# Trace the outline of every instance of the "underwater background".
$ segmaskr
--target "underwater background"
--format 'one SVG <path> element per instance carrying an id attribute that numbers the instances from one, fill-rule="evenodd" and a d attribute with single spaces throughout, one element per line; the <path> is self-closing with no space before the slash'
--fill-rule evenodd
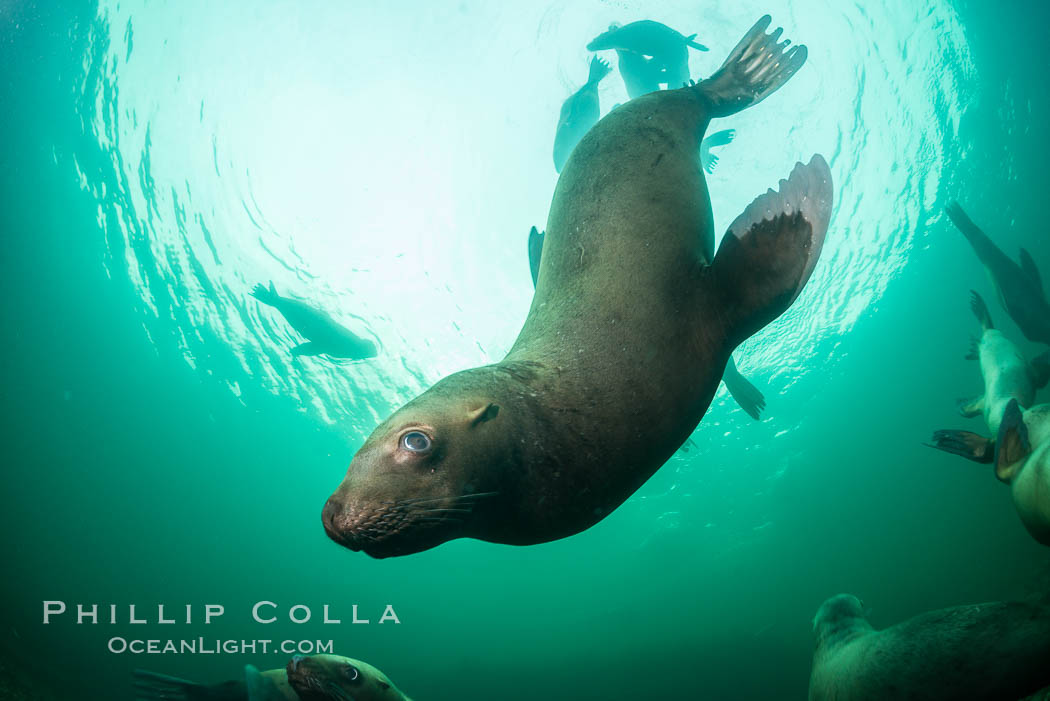
<path id="1" fill-rule="evenodd" d="M 377 665 L 416 701 L 504 699 L 804 698 L 809 677 L 812 616 L 824 598 L 845 591 L 864 598 L 876 628 L 946 605 L 1023 597 L 1047 586 L 1049 557 L 1023 532 L 1005 488 L 985 469 L 924 447 L 933 429 L 973 426 L 957 414 L 954 399 L 980 392 L 980 370 L 963 356 L 978 327 L 967 306 L 968 289 L 995 297 L 981 265 L 942 211 L 955 198 L 1007 254 L 1026 246 L 1045 275 L 1050 268 L 1045 206 L 1050 114 L 1042 39 L 1050 12 L 1045 2 L 779 0 L 620 2 L 39 2 L 0 0 L 0 381 L 4 390 L 2 433 L 0 669 L 34 698 L 130 700 L 133 667 L 206 681 L 237 677 L 243 664 L 282 667 L 287 655 L 111 655 L 109 637 L 333 639 L 336 652 Z M 525 242 L 530 225 L 543 226 L 556 179 L 550 151 L 561 103 L 587 77 L 587 42 L 614 22 L 658 19 L 712 48 L 689 55 L 694 78 L 710 75 L 753 21 L 766 12 L 811 53 L 807 64 L 783 90 L 758 107 L 711 125 L 737 131 L 708 182 L 719 232 L 758 194 L 815 151 L 827 156 L 835 179 L 836 205 L 822 259 L 803 295 L 787 313 L 739 349 L 738 366 L 767 396 L 764 420 L 753 422 L 721 389 L 692 441 L 625 504 L 591 530 L 556 543 L 520 548 L 461 539 L 413 556 L 378 561 L 335 545 L 322 531 L 319 511 L 366 436 L 385 415 L 449 372 L 500 360 L 517 334 L 532 296 Z M 279 292 L 309 301 L 381 346 L 379 357 L 355 363 L 289 355 L 298 338 L 280 316 L 247 295 L 254 284 L 272 280 Z M 209 626 L 40 624 L 43 600 L 156 607 L 224 603 L 227 615 Z M 312 606 L 315 621 L 259 626 L 248 615 L 259 600 Z M 352 603 L 374 620 L 392 603 L 402 624 L 348 625 Z M 628 98 L 617 73 L 601 83 L 602 113 Z M 1032 356 L 1035 352 L 995 302 L 992 317 Z M 345 621 L 340 627 L 316 621 L 323 603 Z"/>

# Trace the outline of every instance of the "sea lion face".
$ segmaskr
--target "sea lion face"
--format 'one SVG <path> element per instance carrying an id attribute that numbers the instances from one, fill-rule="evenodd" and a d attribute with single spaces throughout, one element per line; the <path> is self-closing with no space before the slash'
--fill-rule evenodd
<path id="1" fill-rule="evenodd" d="M 322 520 L 329 537 L 351 550 L 361 550 L 376 558 L 409 554 L 425 550 L 457 537 L 469 536 L 478 514 L 474 510 L 497 494 L 505 440 L 500 429 L 505 420 L 497 404 L 472 392 L 460 392 L 461 376 L 469 372 L 448 377 L 398 411 L 376 429 L 355 456 L 342 483 L 323 508 Z"/>
<path id="2" fill-rule="evenodd" d="M 622 48 L 617 45 L 617 41 L 614 38 L 618 30 L 622 29 L 622 25 L 618 23 L 612 23 L 607 31 L 601 34 L 591 41 L 586 47 L 588 51 L 596 51 L 617 48 Z"/>
<path id="3" fill-rule="evenodd" d="M 361 661 L 339 656 L 326 654 L 307 657 L 297 655 L 290 660 L 286 667 L 287 680 L 302 701 L 391 701 L 405 698 L 381 671 Z"/>

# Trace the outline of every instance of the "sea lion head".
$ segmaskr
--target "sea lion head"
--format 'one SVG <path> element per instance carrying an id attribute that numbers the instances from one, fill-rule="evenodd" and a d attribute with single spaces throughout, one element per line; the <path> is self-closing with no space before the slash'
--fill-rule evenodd
<path id="1" fill-rule="evenodd" d="M 840 634 L 860 630 L 871 630 L 865 614 L 863 602 L 855 596 L 848 594 L 839 594 L 828 599 L 820 606 L 813 620 L 813 629 L 819 646 L 829 638 Z"/>
<path id="2" fill-rule="evenodd" d="M 620 48 L 614 36 L 618 30 L 622 28 L 622 24 L 614 22 L 609 27 L 607 31 L 594 38 L 586 47 L 588 51 L 596 51 L 609 49 Z"/>
<path id="3" fill-rule="evenodd" d="M 288 682 L 302 701 L 391 701 L 404 699 L 404 696 L 380 670 L 364 662 L 336 655 L 323 654 L 311 656 L 295 656 L 287 663 L 286 672 Z"/>
<path id="4" fill-rule="evenodd" d="M 499 493 L 502 472 L 508 462 L 507 413 L 485 388 L 492 372 L 485 367 L 449 375 L 389 417 L 370 436 L 352 460 L 344 480 L 325 505 L 321 519 L 330 538 L 347 548 L 379 558 L 420 552 L 455 538 L 474 535 L 479 520 Z"/>

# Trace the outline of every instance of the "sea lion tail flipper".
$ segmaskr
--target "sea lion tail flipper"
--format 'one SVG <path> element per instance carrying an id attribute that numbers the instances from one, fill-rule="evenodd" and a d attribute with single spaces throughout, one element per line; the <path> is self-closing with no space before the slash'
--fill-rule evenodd
<path id="1" fill-rule="evenodd" d="M 975 291 L 971 289 L 971 309 L 984 330 L 994 329 L 995 327 L 986 304 L 981 296 Z"/>
<path id="2" fill-rule="evenodd" d="M 971 418 L 979 415 L 984 411 L 985 401 L 984 395 L 980 395 L 972 398 L 966 398 L 957 400 L 957 404 L 961 415 L 967 418 Z"/>
<path id="3" fill-rule="evenodd" d="M 136 701 L 242 701 L 245 697 L 245 686 L 238 682 L 229 682 L 212 685 L 206 685 L 144 670 L 137 669 L 132 673 Z"/>
<path id="4" fill-rule="evenodd" d="M 720 131 L 710 135 L 702 140 L 700 148 L 700 152 L 701 162 L 705 171 L 709 174 L 713 173 L 714 169 L 718 162 L 719 158 L 711 152 L 711 148 L 726 145 L 732 141 L 735 135 L 735 130 L 730 129 Z"/>
<path id="5" fill-rule="evenodd" d="M 710 118 L 728 116 L 760 102 L 785 84 L 803 65 L 807 56 L 807 48 L 801 44 L 784 51 L 791 41 L 777 42 L 782 33 L 782 27 L 769 34 L 764 33 L 771 23 L 770 15 L 764 15 L 743 37 L 719 69 L 709 78 L 688 89 L 698 90 L 706 102 Z"/>
<path id="6" fill-rule="evenodd" d="M 268 288 L 260 283 L 255 285 L 250 294 L 262 303 L 273 306 L 278 302 L 279 296 L 272 281 L 270 281 Z"/>
<path id="7" fill-rule="evenodd" d="M 325 352 L 321 345 L 315 342 L 305 342 L 294 347 L 291 351 L 293 356 L 312 356 L 319 355 Z"/>
<path id="8" fill-rule="evenodd" d="M 1009 483 L 1017 473 L 1023 462 L 1031 452 L 1028 432 L 1019 403 L 1016 399 L 1011 399 L 1004 411 L 1000 424 L 998 437 L 995 443 L 995 452 L 994 461 L 996 476 L 1000 481 Z"/>
<path id="9" fill-rule="evenodd" d="M 818 154 L 813 157 L 808 165 L 797 164 L 787 180 L 781 180 L 778 192 L 771 189 L 752 202 L 730 226 L 710 267 L 716 293 L 721 299 L 720 312 L 729 344 L 733 348 L 784 312 L 798 296 L 813 272 L 826 235 L 832 210 L 833 190 L 831 172 L 825 160 Z"/>
<path id="10" fill-rule="evenodd" d="M 592 59 L 589 70 L 588 84 L 592 85 L 596 85 L 611 72 L 612 68 L 609 62 L 596 55 Z"/>
<path id="11" fill-rule="evenodd" d="M 722 379 L 731 396 L 744 411 L 755 420 L 760 420 L 760 415 L 766 404 L 763 394 L 748 380 L 738 370 L 731 355 Z"/>
<path id="12" fill-rule="evenodd" d="M 1041 276 L 1035 263 L 1029 252 L 1025 248 L 1021 248 L 1019 256 L 1020 266 L 1022 270 L 1035 284 L 1042 293 L 1044 290 L 1041 280 Z"/>
<path id="13" fill-rule="evenodd" d="M 712 174 L 719 160 L 718 156 L 714 154 L 702 143 L 701 146 L 701 162 L 704 169 L 708 174 Z"/>
<path id="14" fill-rule="evenodd" d="M 694 33 L 685 38 L 685 44 L 700 51 L 709 51 L 708 47 L 695 41 L 696 33 Z"/>
<path id="15" fill-rule="evenodd" d="M 934 432 L 931 443 L 925 444 L 930 447 L 960 456 L 979 463 L 992 464 L 995 450 L 993 442 L 989 439 L 972 432 L 957 430 L 939 430 Z"/>
<path id="16" fill-rule="evenodd" d="M 710 147 L 719 146 L 725 146 L 732 142 L 735 137 L 735 129 L 726 129 L 708 135 L 703 141 L 708 143 Z"/>
<path id="17" fill-rule="evenodd" d="M 534 225 L 530 231 L 528 241 L 528 250 L 530 269 L 534 286 L 537 284 L 544 240 L 545 236 L 545 232 L 540 232 Z"/>
<path id="18" fill-rule="evenodd" d="M 1039 389 L 1045 387 L 1050 380 L 1050 351 L 1046 351 L 1030 361 L 1029 368 L 1029 372 L 1034 388 Z"/>

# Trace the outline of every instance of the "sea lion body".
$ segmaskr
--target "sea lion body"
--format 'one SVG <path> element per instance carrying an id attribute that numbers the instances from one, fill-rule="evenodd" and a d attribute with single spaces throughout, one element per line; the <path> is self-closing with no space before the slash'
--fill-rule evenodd
<path id="1" fill-rule="evenodd" d="M 774 43 L 781 31 L 766 36 L 767 15 L 744 38 L 718 73 L 699 87 L 653 93 L 631 101 L 608 114 L 578 143 L 559 179 L 550 211 L 533 302 L 520 334 L 503 362 L 450 375 L 383 421 L 354 458 L 344 480 L 325 506 L 321 520 L 330 536 L 342 545 L 380 557 L 417 552 L 458 536 L 524 546 L 576 534 L 604 518 L 653 474 L 691 434 L 706 411 L 733 348 L 787 308 L 810 276 L 826 231 L 831 205 L 830 171 L 819 155 L 807 166 L 799 164 L 778 192 L 764 194 L 732 224 L 715 260 L 711 209 L 699 156 L 699 144 L 709 118 L 732 113 L 764 98 L 785 82 L 805 61 L 805 48 Z"/>
<path id="2" fill-rule="evenodd" d="M 661 89 L 661 84 L 665 79 L 662 65 L 654 59 L 632 51 L 617 48 L 618 64 L 618 70 L 624 82 L 626 90 L 630 98 L 634 99 Z"/>
<path id="3" fill-rule="evenodd" d="M 215 684 L 203 684 L 143 670 L 134 670 L 134 684 L 137 701 L 157 701 L 179 699 L 186 701 L 300 701 L 299 697 L 289 684 L 283 668 L 261 672 L 251 664 L 244 667 L 244 678 Z"/>
<path id="4" fill-rule="evenodd" d="M 563 102 L 561 109 L 553 147 L 553 155 L 556 171 L 560 172 L 573 149 L 586 133 L 600 120 L 600 105 L 598 93 L 598 84 L 611 70 L 608 63 L 596 56 L 591 61 L 588 80 L 581 88 Z"/>
<path id="5" fill-rule="evenodd" d="M 809 701 L 885 701 L 891 699 L 908 699 L 912 701 L 954 701 L 958 699 L 1004 701 L 1021 698 L 1050 685 L 1050 608 L 1046 603 L 998 602 L 949 608 L 926 613 L 880 631 L 872 628 L 855 596 L 839 595 L 823 603 L 813 623 L 817 644 L 813 659 L 809 692 Z"/>
<path id="6" fill-rule="evenodd" d="M 652 69 L 656 70 L 661 76 L 657 83 L 666 83 L 669 89 L 681 88 L 690 80 L 688 62 L 688 46 L 705 52 L 708 48 L 693 41 L 694 35 L 687 37 L 664 24 L 650 20 L 641 20 L 623 26 L 612 25 L 609 30 L 598 36 L 587 45 L 587 50 L 594 51 L 614 49 L 620 51 L 628 51 L 642 57 L 647 56 L 652 57 L 652 62 L 646 72 L 647 78 L 653 76 Z M 638 68 L 641 64 L 629 64 L 629 68 Z"/>
<path id="7" fill-rule="evenodd" d="M 932 446 L 983 464 L 994 464 L 996 477 L 1009 485 L 1016 510 L 1024 526 L 1038 542 L 1050 546 L 1050 404 L 1032 405 L 1037 389 L 1045 385 L 1050 377 L 1050 361 L 1046 353 L 1029 363 L 1015 344 L 995 327 L 983 299 L 973 291 L 970 304 L 983 329 L 976 348 L 985 386 L 985 394 L 960 407 L 963 415 L 972 417 L 982 413 L 993 439 L 969 431 L 943 430 L 934 433 Z"/>
<path id="8" fill-rule="evenodd" d="M 1030 254 L 1022 248 L 1020 254 L 1020 266 L 1006 256 L 984 232 L 973 223 L 958 203 L 954 202 L 947 208 L 948 216 L 964 235 L 985 268 L 994 285 L 1001 304 L 1024 334 L 1031 341 L 1050 344 L 1050 305 L 1046 298 L 1039 272 Z"/>
<path id="9" fill-rule="evenodd" d="M 268 289 L 262 285 L 257 285 L 252 292 L 252 296 L 264 303 L 277 309 L 291 326 L 309 341 L 292 348 L 292 355 L 316 355 L 325 354 L 332 357 L 358 360 L 374 357 L 377 352 L 375 343 L 368 339 L 360 337 L 334 320 L 325 312 L 302 301 L 280 296 L 271 281 Z"/>

